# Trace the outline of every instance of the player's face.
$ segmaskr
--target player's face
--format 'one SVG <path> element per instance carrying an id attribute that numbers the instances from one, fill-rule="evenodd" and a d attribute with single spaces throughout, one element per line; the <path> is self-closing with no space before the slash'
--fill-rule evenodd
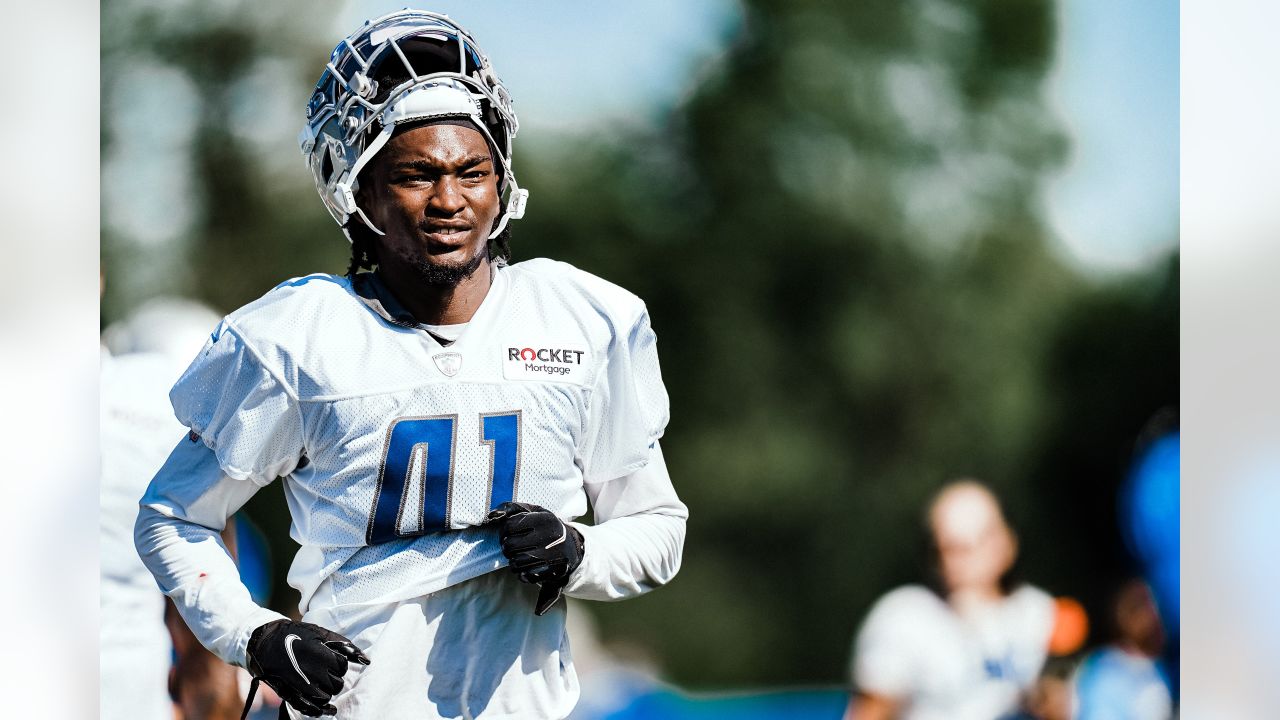
<path id="1" fill-rule="evenodd" d="M 496 169 L 483 136 L 478 130 L 454 125 L 428 125 L 395 134 L 374 160 L 364 178 L 367 183 L 362 189 L 362 206 L 385 235 L 377 238 L 379 265 L 383 273 L 404 278 L 413 277 L 428 284 L 453 286 L 470 276 L 488 258 L 487 241 L 499 213 L 500 201 Z"/>
<path id="2" fill-rule="evenodd" d="M 984 492 L 962 489 L 949 495 L 933 509 L 931 520 L 943 582 L 949 592 L 965 591 L 989 594 L 998 593 L 1000 578 L 1011 568 L 1016 552 L 1015 541 L 995 502 Z"/>

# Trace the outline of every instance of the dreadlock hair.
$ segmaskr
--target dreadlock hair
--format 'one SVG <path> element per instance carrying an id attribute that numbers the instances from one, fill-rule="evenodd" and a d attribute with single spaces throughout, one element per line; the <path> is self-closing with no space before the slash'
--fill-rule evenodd
<path id="1" fill-rule="evenodd" d="M 350 216 L 344 227 L 351 241 L 352 251 L 346 274 L 351 278 L 362 269 L 373 270 L 378 264 L 376 253 L 377 245 L 372 231 L 354 216 Z M 377 104 L 385 101 L 395 87 L 409 80 L 409 76 L 399 69 L 375 75 L 377 90 L 371 102 Z M 510 258 L 511 226 L 509 222 L 501 233 L 488 241 L 487 250 L 490 261 L 505 266 Z M 503 170 L 498 149 L 485 139 L 495 168 L 499 174 L 498 183 L 501 188 Z M 375 121 L 368 130 L 368 134 L 375 135 L 383 130 L 381 124 Z M 410 123 L 397 128 L 398 133 L 418 126 L 422 123 Z M 503 210 L 499 192 L 500 218 Z"/>
<path id="2" fill-rule="evenodd" d="M 511 225 L 509 221 L 507 225 L 498 236 L 490 240 L 488 244 L 488 250 L 491 261 L 498 263 L 501 265 L 506 265 L 510 259 L 511 255 L 510 247 L 511 229 Z"/>
<path id="3" fill-rule="evenodd" d="M 362 269 L 372 270 L 376 265 L 376 247 L 371 238 L 372 231 L 353 217 L 348 219 L 346 230 L 351 240 L 352 252 L 346 275 L 352 278 Z"/>

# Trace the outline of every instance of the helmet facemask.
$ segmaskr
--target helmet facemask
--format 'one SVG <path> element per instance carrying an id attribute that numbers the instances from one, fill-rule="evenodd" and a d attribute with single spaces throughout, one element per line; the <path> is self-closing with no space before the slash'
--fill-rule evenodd
<path id="1" fill-rule="evenodd" d="M 401 125 L 446 117 L 468 119 L 483 134 L 500 168 L 499 190 L 503 211 L 489 239 L 499 236 L 510 220 L 522 218 L 529 191 L 519 188 L 511 166 L 511 149 L 519 126 L 508 94 L 486 57 L 467 32 L 445 16 L 423 11 L 403 10 L 367 22 L 360 30 L 341 41 L 332 53 L 307 107 L 308 122 L 298 138 L 324 204 L 350 240 L 350 219 L 357 217 L 376 234 L 383 234 L 357 205 L 358 175 Z"/>

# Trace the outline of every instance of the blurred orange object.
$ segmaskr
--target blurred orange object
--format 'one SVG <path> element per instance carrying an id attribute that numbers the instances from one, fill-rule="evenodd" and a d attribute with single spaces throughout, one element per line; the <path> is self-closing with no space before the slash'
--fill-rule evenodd
<path id="1" fill-rule="evenodd" d="M 1088 635 L 1089 625 L 1087 614 L 1081 604 L 1072 597 L 1055 597 L 1055 620 L 1049 643 L 1049 653 L 1054 656 L 1065 656 L 1078 651 L 1083 645 Z"/>

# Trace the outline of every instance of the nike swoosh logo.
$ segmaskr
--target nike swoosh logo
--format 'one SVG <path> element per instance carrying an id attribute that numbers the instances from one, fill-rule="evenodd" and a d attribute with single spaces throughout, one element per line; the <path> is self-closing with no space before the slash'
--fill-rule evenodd
<path id="1" fill-rule="evenodd" d="M 284 644 L 285 650 L 294 668 L 308 685 L 312 683 L 302 670 L 297 660 L 293 651 L 292 644 L 301 638 L 295 634 L 288 634 L 284 640 Z"/>
<path id="2" fill-rule="evenodd" d="M 562 534 L 560 538 L 546 545 L 544 549 L 549 549 L 558 545 L 562 543 L 566 540 L 567 536 L 567 526 L 562 524 Z"/>

